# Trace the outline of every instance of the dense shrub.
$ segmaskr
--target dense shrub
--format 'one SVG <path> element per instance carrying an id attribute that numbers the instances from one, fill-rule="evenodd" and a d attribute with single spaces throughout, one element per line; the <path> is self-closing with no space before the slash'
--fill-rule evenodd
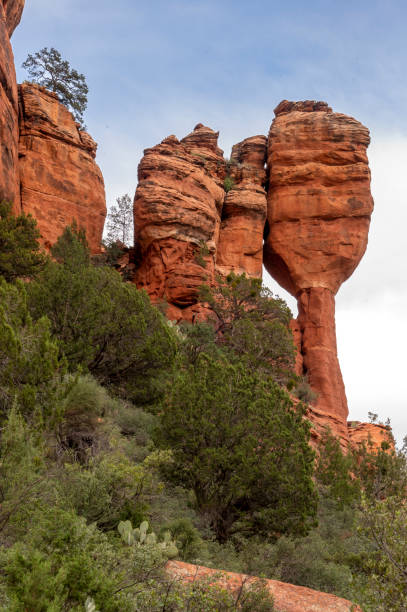
<path id="1" fill-rule="evenodd" d="M 162 407 L 161 427 L 157 439 L 161 445 L 173 449 L 174 463 L 168 474 L 174 481 L 193 488 L 200 512 L 206 515 L 219 540 L 224 542 L 236 529 L 248 533 L 262 533 L 270 536 L 280 533 L 306 533 L 313 521 L 316 510 L 316 495 L 312 481 L 314 453 L 308 445 L 309 427 L 300 409 L 295 413 L 287 394 L 270 379 L 264 380 L 254 374 L 248 373 L 244 365 L 233 365 L 201 355 L 193 366 L 178 373 Z"/>
<path id="2" fill-rule="evenodd" d="M 118 273 L 108 267 L 92 267 L 86 245 L 80 232 L 68 228 L 52 249 L 59 262 L 49 262 L 37 281 L 31 283 L 27 289 L 29 306 L 34 320 L 47 315 L 51 325 L 52 333 L 58 338 L 62 353 L 67 359 L 71 370 L 75 371 L 80 366 L 91 373 L 104 385 L 113 385 L 117 391 L 140 402 L 151 402 L 162 390 L 163 380 L 169 373 L 177 345 L 176 335 L 159 311 L 152 306 L 146 293 L 123 281 Z"/>
<path id="3" fill-rule="evenodd" d="M 40 251 L 39 241 L 40 235 L 36 222 L 32 216 L 23 214 L 16 216 L 12 214 L 12 204 L 4 201 L 0 203 L 0 276 L 9 282 L 21 277 L 32 277 L 42 268 L 45 262 L 45 257 Z"/>

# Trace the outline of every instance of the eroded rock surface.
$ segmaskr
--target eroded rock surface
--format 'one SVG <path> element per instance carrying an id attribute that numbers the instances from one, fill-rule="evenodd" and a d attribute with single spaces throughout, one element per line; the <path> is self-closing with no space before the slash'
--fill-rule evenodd
<path id="1" fill-rule="evenodd" d="M 336 348 L 334 297 L 340 286 L 353 273 L 365 251 L 373 203 L 370 191 L 370 174 L 366 152 L 369 141 L 369 131 L 355 119 L 332 111 L 325 102 L 283 102 L 275 110 L 276 116 L 270 129 L 268 144 L 268 171 L 269 175 L 268 214 L 269 230 L 265 246 L 264 258 L 267 269 L 277 282 L 298 299 L 303 370 L 308 376 L 311 385 L 320 396 L 314 410 L 321 415 L 321 424 L 329 425 L 333 433 L 347 440 L 347 403 Z"/>
<path id="2" fill-rule="evenodd" d="M 72 115 L 65 106 L 59 102 L 57 95 L 37 85 L 26 83 L 19 86 L 20 127 L 19 150 L 20 160 L 21 204 L 23 212 L 32 214 L 37 221 L 44 245 L 49 246 L 55 242 L 66 226 L 76 220 L 79 226 L 85 228 L 91 252 L 95 253 L 99 252 L 106 212 L 104 181 L 100 170 L 95 161 L 96 150 L 97 146 L 89 134 L 80 130 Z"/>
<path id="3" fill-rule="evenodd" d="M 230 188 L 226 195 L 223 208 L 216 262 L 216 268 L 220 274 L 225 275 L 232 271 L 237 274 L 245 273 L 251 277 L 260 278 L 262 274 L 263 254 L 263 238 L 267 207 L 266 193 L 264 188 L 266 175 L 265 168 L 267 141 L 266 136 L 255 136 L 246 139 L 233 147 L 230 161 L 227 168 L 227 178 Z"/>
<path id="4" fill-rule="evenodd" d="M 356 448 L 365 445 L 369 451 L 376 451 L 382 448 L 387 449 L 387 448 L 394 449 L 395 445 L 393 436 L 390 427 L 376 423 L 364 423 L 357 421 L 350 421 L 348 424 L 348 429 L 349 441 L 351 445 Z"/>
<path id="5" fill-rule="evenodd" d="M 166 315 L 173 319 L 193 319 L 199 311 L 198 298 L 198 288 L 205 282 L 213 283 L 218 239 L 224 195 L 223 181 L 225 174 L 225 164 L 222 151 L 217 147 L 218 133 L 199 123 L 192 133 L 180 141 L 174 135 L 165 139 L 158 145 L 146 150 L 138 170 L 139 181 L 135 196 L 134 209 L 135 242 L 140 261 L 134 280 L 139 287 L 144 287 L 155 302 L 165 301 L 171 306 Z"/>
<path id="6" fill-rule="evenodd" d="M 19 203 L 18 169 L 18 98 L 14 58 L 9 38 L 20 18 L 24 2 L 15 0 L 3 0 L 0 4 L 0 135 L 0 201 L 4 199 L 13 202 L 16 213 L 20 210 Z"/>
<path id="7" fill-rule="evenodd" d="M 20 22 L 24 8 L 25 0 L 2 0 L 7 28 L 8 34 L 10 38 L 16 28 Z"/>
<path id="8" fill-rule="evenodd" d="M 265 580 L 266 587 L 273 597 L 275 608 L 279 612 L 362 612 L 361 608 L 344 599 L 333 595 L 294 585 L 274 580 Z M 169 561 L 166 566 L 166 572 L 172 578 L 186 582 L 193 582 L 200 579 L 214 577 L 214 582 L 220 586 L 234 593 L 238 594 L 243 585 L 247 586 L 258 579 L 241 574 L 212 569 L 178 561 Z"/>

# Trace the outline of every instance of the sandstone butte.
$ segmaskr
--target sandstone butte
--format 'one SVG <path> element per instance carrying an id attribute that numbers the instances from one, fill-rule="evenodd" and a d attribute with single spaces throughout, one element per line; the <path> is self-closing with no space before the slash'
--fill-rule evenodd
<path id="1" fill-rule="evenodd" d="M 315 591 L 305 587 L 296 586 L 274 580 L 265 580 L 265 586 L 273 597 L 277 612 L 362 612 L 361 608 L 353 604 L 349 601 L 330 594 Z M 178 561 L 168 561 L 165 572 L 172 578 L 187 583 L 191 583 L 197 580 L 206 579 L 213 577 L 213 583 L 233 593 L 238 594 L 243 586 L 247 586 L 259 579 L 240 574 L 211 569 Z"/>
<path id="2" fill-rule="evenodd" d="M 89 134 L 81 130 L 68 109 L 59 102 L 57 95 L 35 84 L 25 83 L 19 86 L 19 166 L 21 205 L 22 211 L 26 214 L 30 213 L 36 218 L 44 246 L 49 247 L 54 243 L 67 225 L 76 220 L 78 226 L 85 228 L 91 252 L 99 253 L 106 211 L 105 194 L 103 176 L 95 161 L 97 146 Z"/>
<path id="3" fill-rule="evenodd" d="M 1 136 L 0 143 L 0 201 L 4 199 L 14 203 L 15 211 L 19 211 L 18 155 L 18 98 L 16 77 L 13 52 L 11 47 L 10 38 L 21 17 L 25 0 L 0 0 L 0 132 Z"/>

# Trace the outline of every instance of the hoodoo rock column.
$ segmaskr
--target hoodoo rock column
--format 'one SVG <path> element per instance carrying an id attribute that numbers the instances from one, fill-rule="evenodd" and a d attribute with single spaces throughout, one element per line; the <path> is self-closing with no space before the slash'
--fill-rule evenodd
<path id="1" fill-rule="evenodd" d="M 342 283 L 353 273 L 366 249 L 373 202 L 370 190 L 370 174 L 366 152 L 370 140 L 368 129 L 353 118 L 334 112 L 323 102 L 283 102 L 275 110 L 275 118 L 269 133 L 268 154 L 269 191 L 268 196 L 268 222 L 269 228 L 264 255 L 266 268 L 275 280 L 298 299 L 303 367 L 311 385 L 319 395 L 312 418 L 314 422 L 329 425 L 333 434 L 347 440 L 347 402 L 337 354 L 335 324 L 335 295 Z"/>
<path id="2" fill-rule="evenodd" d="M 171 319 L 194 320 L 202 308 L 198 301 L 198 288 L 205 282 L 213 282 L 221 214 L 225 193 L 223 187 L 225 164 L 222 151 L 217 146 L 218 133 L 199 123 L 193 132 L 180 141 L 174 136 L 170 136 L 157 145 L 145 151 L 138 170 L 139 183 L 137 187 L 134 205 L 135 245 L 140 259 L 134 280 L 139 287 L 144 287 L 154 302 L 166 301 L 168 305 L 167 316 Z"/>
<path id="3" fill-rule="evenodd" d="M 222 216 L 216 262 L 216 269 L 222 275 L 226 275 L 232 271 L 236 274 L 244 273 L 248 276 L 260 278 L 262 274 L 263 254 L 263 238 L 267 209 L 267 202 L 265 188 L 265 164 L 267 149 L 267 140 L 265 136 L 258 135 L 248 138 L 233 146 L 230 161 L 227 165 L 227 172 L 231 188 L 226 194 L 222 212 Z"/>

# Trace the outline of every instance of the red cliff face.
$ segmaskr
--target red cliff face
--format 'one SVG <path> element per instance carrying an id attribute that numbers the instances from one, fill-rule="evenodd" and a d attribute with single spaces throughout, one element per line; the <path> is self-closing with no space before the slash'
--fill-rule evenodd
<path id="1" fill-rule="evenodd" d="M 137 285 L 146 289 L 153 301 L 165 301 L 170 305 L 166 315 L 177 320 L 181 318 L 192 320 L 201 309 L 198 303 L 198 288 L 205 282 L 213 282 L 222 206 L 224 198 L 223 179 L 225 175 L 225 164 L 222 151 L 217 146 L 218 134 L 199 123 L 192 133 L 179 142 L 174 135 L 164 139 L 161 144 L 146 150 L 138 171 L 139 180 L 134 205 L 135 243 L 140 259 L 135 278 Z"/>
<path id="2" fill-rule="evenodd" d="M 5 16 L 8 34 L 10 38 L 15 29 L 20 22 L 24 8 L 25 0 L 2 0 Z"/>
<path id="3" fill-rule="evenodd" d="M 269 174 L 268 215 L 269 230 L 265 247 L 265 265 L 272 276 L 286 289 L 298 299 L 303 367 L 311 385 L 320 396 L 315 408 L 321 424 L 329 425 L 334 433 L 347 440 L 347 403 L 336 348 L 334 297 L 340 286 L 353 273 L 365 251 L 373 203 L 370 191 L 370 174 L 366 152 L 369 141 L 369 130 L 354 119 L 334 112 L 323 102 L 290 102 L 284 101 L 275 110 L 276 117 L 270 129 L 268 145 L 268 170 Z"/>
<path id="4" fill-rule="evenodd" d="M 255 136 L 238 143 L 233 147 L 230 161 L 227 165 L 227 179 L 230 188 L 226 195 L 222 211 L 222 216 L 216 262 L 217 271 L 224 276 L 232 271 L 238 274 L 246 273 L 246 275 L 257 278 L 262 277 L 263 249 L 263 237 L 267 208 L 266 192 L 264 188 L 265 180 L 265 165 L 267 145 L 267 140 L 265 136 Z"/>
<path id="5" fill-rule="evenodd" d="M 20 132 L 19 142 L 21 197 L 22 210 L 33 215 L 37 221 L 45 246 L 51 246 L 66 227 L 75 219 L 80 227 L 85 228 L 90 248 L 93 253 L 99 252 L 106 210 L 104 184 L 103 178 L 99 168 L 95 162 L 96 144 L 88 134 L 79 129 L 68 109 L 58 101 L 58 96 L 37 85 L 26 83 L 19 86 Z"/>
<path id="6" fill-rule="evenodd" d="M 395 444 L 391 429 L 391 428 L 385 425 L 376 423 L 364 423 L 357 421 L 350 421 L 348 424 L 349 441 L 351 446 L 357 449 L 359 446 L 366 445 L 367 450 L 375 452 L 381 448 L 394 450 Z"/>
<path id="7" fill-rule="evenodd" d="M 4 199 L 14 203 L 15 210 L 19 212 L 18 165 L 18 99 L 16 78 L 13 53 L 9 39 L 20 19 L 24 4 L 24 0 L 3 0 L 0 4 L 0 135 L 0 201 Z"/>

